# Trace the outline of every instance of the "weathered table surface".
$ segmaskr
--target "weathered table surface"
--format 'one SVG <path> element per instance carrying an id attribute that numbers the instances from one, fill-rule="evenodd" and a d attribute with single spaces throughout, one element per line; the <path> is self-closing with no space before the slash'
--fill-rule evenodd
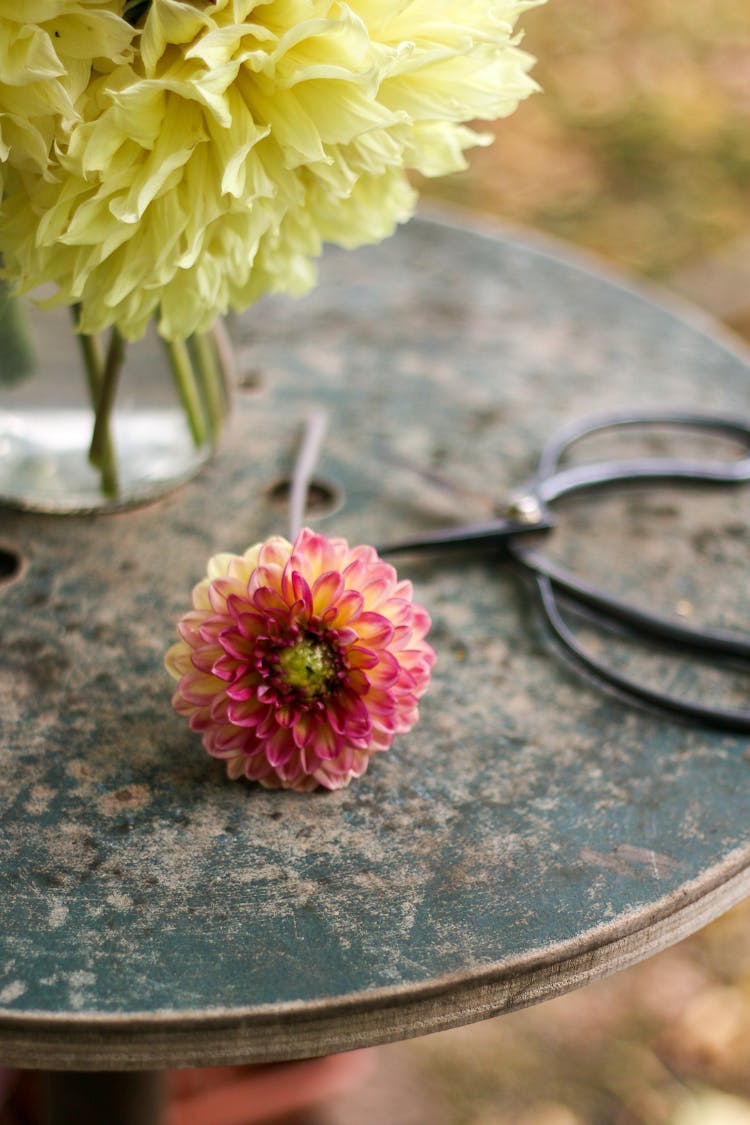
<path id="1" fill-rule="evenodd" d="M 596 409 L 662 404 L 747 413 L 750 385 L 748 363 L 713 330 L 547 246 L 419 220 L 376 249 L 327 255 L 319 288 L 302 302 L 267 300 L 233 325 L 249 381 L 221 454 L 195 481 L 153 506 L 113 516 L 63 519 L 1 512 L 0 543 L 26 560 L 21 577 L 0 589 L 0 795 L 2 799 L 0 1013 L 0 1061 L 21 1066 L 122 1069 L 291 1058 L 346 1049 L 456 1025 L 549 997 L 632 963 L 690 932 L 741 899 L 750 887 L 749 741 L 637 712 L 583 682 L 559 660 L 525 592 L 496 559 L 408 561 L 400 568 L 432 613 L 439 660 L 419 725 L 346 792 L 300 796 L 228 781 L 172 709 L 162 654 L 210 553 L 238 549 L 286 525 L 273 486 L 288 472 L 305 412 L 317 402 L 330 408 L 331 426 L 320 473 L 341 490 L 341 504 L 316 520 L 319 529 L 369 543 L 484 512 L 481 497 L 497 501 L 528 474 L 541 442 L 556 425 Z M 569 562 L 648 604 L 742 627 L 750 618 L 747 578 L 749 491 L 719 493 L 637 492 L 591 505 L 573 504 L 554 542 Z M 425 475 L 437 471 L 477 498 L 455 495 Z M 672 680 L 693 683 L 698 674 L 673 662 Z"/>

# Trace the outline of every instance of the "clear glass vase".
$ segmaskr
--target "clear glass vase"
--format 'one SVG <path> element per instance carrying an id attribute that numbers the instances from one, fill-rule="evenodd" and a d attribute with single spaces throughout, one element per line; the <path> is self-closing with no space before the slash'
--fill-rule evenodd
<path id="1" fill-rule="evenodd" d="M 231 346 L 221 323 L 206 334 L 175 345 L 167 345 L 152 327 L 140 341 L 126 344 L 119 373 L 113 385 L 104 375 L 113 340 L 80 336 L 74 329 L 74 312 L 66 307 L 42 311 L 35 302 L 14 298 L 0 291 L 0 504 L 53 513 L 77 513 L 121 508 L 152 501 L 192 476 L 214 452 L 230 407 L 232 370 Z"/>

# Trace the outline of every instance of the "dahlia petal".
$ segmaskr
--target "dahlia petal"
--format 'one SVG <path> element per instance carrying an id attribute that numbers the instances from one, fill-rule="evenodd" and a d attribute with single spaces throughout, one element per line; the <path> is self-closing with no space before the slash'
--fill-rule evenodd
<path id="1" fill-rule="evenodd" d="M 343 575 L 346 588 L 357 592 L 363 603 L 361 590 L 370 577 L 370 566 L 366 561 L 360 558 L 352 558 L 354 550 L 349 555 L 349 560 L 343 571 Z"/>
<path id="2" fill-rule="evenodd" d="M 225 612 L 225 608 L 230 597 L 242 601 L 246 599 L 246 584 L 235 578 L 227 576 L 219 576 L 212 581 L 209 590 L 209 600 L 214 611 L 218 613 Z"/>
<path id="3" fill-rule="evenodd" d="M 312 601 L 312 608 L 311 612 L 315 615 L 321 615 L 327 611 L 333 602 L 337 600 L 343 592 L 344 586 L 342 575 L 335 571 L 326 571 L 316 579 L 311 589 Z"/>
<path id="4" fill-rule="evenodd" d="M 303 612 L 308 616 L 312 614 L 312 595 L 310 587 L 308 583 L 301 573 L 295 570 L 291 572 L 291 586 L 295 603 L 296 616 Z"/>
<path id="5" fill-rule="evenodd" d="M 335 616 L 332 620 L 331 624 L 338 628 L 348 624 L 356 619 L 362 611 L 364 603 L 362 596 L 357 590 L 347 589 L 338 597 L 335 608 L 336 612 Z"/>
<path id="6" fill-rule="evenodd" d="M 259 740 L 264 741 L 269 739 L 276 733 L 279 726 L 280 725 L 277 718 L 278 713 L 277 708 L 267 707 L 265 714 L 255 729 L 255 735 Z M 285 728 L 288 724 L 282 724 Z"/>
<path id="7" fill-rule="evenodd" d="M 301 786 L 304 786 L 306 781 L 305 772 L 302 765 L 299 753 L 296 748 L 287 760 L 276 767 L 276 773 L 284 788 L 296 789 Z"/>
<path id="8" fill-rule="evenodd" d="M 179 687 L 173 694 L 171 700 L 171 704 L 176 713 L 184 715 L 188 718 L 194 714 L 195 710 L 195 706 L 184 698 Z"/>
<path id="9" fill-rule="evenodd" d="M 224 650 L 218 645 L 212 643 L 198 647 L 191 647 L 191 662 L 193 667 L 205 672 L 210 673 L 212 664 L 224 654 Z"/>
<path id="10" fill-rule="evenodd" d="M 322 723 L 317 726 L 311 746 L 315 753 L 320 759 L 325 760 L 334 758 L 340 751 L 342 740 L 340 735 L 329 725 Z"/>
<path id="11" fill-rule="evenodd" d="M 263 697 L 262 690 L 259 686 L 257 677 L 252 673 L 250 673 L 226 687 L 224 689 L 228 698 L 238 702 L 246 701 L 255 698 L 263 702 Z"/>
<path id="12" fill-rule="evenodd" d="M 356 751 L 351 760 L 351 764 L 348 769 L 340 767 L 338 763 L 324 762 L 315 772 L 315 777 L 319 784 L 328 789 L 333 791 L 346 788 L 354 777 L 360 777 L 366 772 L 369 762 L 369 755 Z"/>
<path id="13" fill-rule="evenodd" d="M 371 545 L 365 544 L 360 544 L 351 548 L 349 555 L 350 562 L 361 565 L 361 573 L 368 574 L 373 566 L 389 566 L 381 560 L 380 560 L 375 549 Z"/>
<path id="14" fill-rule="evenodd" d="M 193 634 L 194 639 L 192 643 L 196 645 L 202 642 L 209 644 L 215 644 L 220 643 L 219 638 L 222 632 L 227 629 L 228 623 L 226 615 L 208 615 L 201 613 L 202 620 Z"/>
<path id="15" fill-rule="evenodd" d="M 263 753 L 259 753 L 243 756 L 243 770 L 244 776 L 250 780 L 259 781 L 269 787 L 278 788 L 279 786 L 274 770 Z"/>
<path id="16" fill-rule="evenodd" d="M 404 605 L 411 608 L 413 613 L 422 612 L 421 606 L 413 604 L 413 584 L 410 580 L 406 579 L 397 581 L 392 592 L 392 597 L 403 601 Z"/>
<path id="17" fill-rule="evenodd" d="M 205 620 L 206 616 L 205 611 L 197 610 L 187 611 L 178 624 L 177 630 L 180 637 L 189 645 L 193 645 L 196 638 L 200 636 L 200 629 Z"/>
<path id="18" fill-rule="evenodd" d="M 346 693 L 342 691 L 327 703 L 327 715 L 331 726 L 336 734 L 344 736 L 348 739 L 366 739 L 370 733 L 372 722 L 368 708 L 361 698 L 353 693 Z"/>
<path id="19" fill-rule="evenodd" d="M 393 743 L 393 733 L 387 730 L 380 728 L 376 725 L 373 730 L 372 742 L 371 747 L 371 752 L 380 752 L 387 751 Z"/>
<path id="20" fill-rule="evenodd" d="M 282 618 L 287 616 L 289 611 L 289 607 L 287 603 L 277 591 L 268 586 L 262 586 L 256 590 L 253 596 L 253 603 L 259 612 L 264 615 L 270 615 L 277 618 Z"/>
<path id="21" fill-rule="evenodd" d="M 420 605 L 412 605 L 412 628 L 415 639 L 420 640 L 429 632 L 432 623 L 429 614 Z"/>
<path id="22" fill-rule="evenodd" d="M 366 642 L 373 647 L 379 647 L 388 643 L 393 635 L 393 627 L 389 620 L 378 613 L 370 612 L 362 612 L 356 620 L 356 630 L 361 640 Z"/>
<path id="23" fill-rule="evenodd" d="M 237 679 L 245 669 L 246 664 L 238 662 L 235 658 L 225 655 L 223 655 L 215 661 L 206 670 L 223 681 L 230 683 Z M 202 666 L 197 663 L 196 657 L 193 658 L 197 668 Z"/>
<path id="24" fill-rule="evenodd" d="M 227 707 L 227 716 L 230 722 L 236 726 L 252 728 L 258 725 L 266 715 L 267 707 L 256 698 L 252 696 L 244 700 L 230 700 Z"/>
<path id="25" fill-rule="evenodd" d="M 179 691 L 186 700 L 194 705 L 201 706 L 208 702 L 222 683 L 213 676 L 196 671 L 183 676 L 179 684 Z"/>
<path id="26" fill-rule="evenodd" d="M 377 665 L 380 658 L 378 654 L 371 649 L 355 646 L 347 647 L 346 654 L 347 662 L 350 668 L 369 669 Z"/>
<path id="27" fill-rule="evenodd" d="M 286 727 L 278 727 L 270 738 L 266 739 L 264 743 L 264 749 L 266 757 L 270 765 L 277 769 L 287 763 L 297 750 L 291 733 Z"/>
<path id="28" fill-rule="evenodd" d="M 356 750 L 352 745 L 347 745 L 331 765 L 330 773 L 349 774 L 355 761 L 356 754 Z"/>
<path id="29" fill-rule="evenodd" d="M 361 590 L 365 611 L 372 611 L 376 609 L 383 613 L 381 607 L 383 602 L 387 600 L 391 593 L 393 582 L 390 578 L 384 575 L 378 575 L 375 579 L 371 579 Z"/>
<path id="30" fill-rule="evenodd" d="M 173 678 L 178 679 L 189 671 L 192 666 L 191 657 L 191 649 L 182 642 L 177 642 L 171 646 L 165 655 L 165 665 L 170 674 Z"/>
<path id="31" fill-rule="evenodd" d="M 251 576 L 252 587 L 253 591 L 262 586 L 268 586 L 285 596 L 282 586 L 282 581 L 285 567 L 273 561 L 261 563 L 256 567 Z"/>
<path id="32" fill-rule="evenodd" d="M 351 646 L 356 644 L 360 639 L 356 630 L 347 626 L 337 626 L 329 631 L 330 635 L 334 638 L 340 649 L 347 649 Z"/>
<path id="33" fill-rule="evenodd" d="M 409 625 L 394 625 L 394 632 L 388 645 L 389 649 L 392 653 L 398 652 L 400 658 L 401 650 L 411 642 L 412 630 Z"/>
<path id="34" fill-rule="evenodd" d="M 314 738 L 317 725 L 311 714 L 305 712 L 299 715 L 293 727 L 292 732 L 296 746 L 301 749 L 309 745 Z"/>
<path id="35" fill-rule="evenodd" d="M 260 544 L 257 553 L 257 566 L 271 566 L 282 568 L 287 564 L 293 546 L 285 538 L 278 536 L 273 536 Z"/>
<path id="36" fill-rule="evenodd" d="M 298 706 L 288 704 L 278 708 L 275 712 L 275 719 L 279 725 L 289 728 L 293 727 L 296 723 L 300 714 L 300 710 Z"/>
<path id="37" fill-rule="evenodd" d="M 228 756 L 244 745 L 247 740 L 247 732 L 231 724 L 212 727 L 210 740 L 206 744 L 208 751 L 214 756 Z"/>
<path id="38" fill-rule="evenodd" d="M 375 731 L 380 731 L 388 734 L 392 737 L 397 728 L 396 710 L 395 707 L 391 713 L 383 713 L 376 715 L 373 712 L 371 727 L 371 738 Z"/>
<path id="39" fill-rule="evenodd" d="M 240 662 L 246 662 L 252 657 L 252 644 L 247 636 L 238 631 L 234 626 L 221 631 L 218 638 L 219 644 L 226 655 Z"/>
<path id="40" fill-rule="evenodd" d="M 371 714 L 379 719 L 393 715 L 397 708 L 397 701 L 395 696 L 389 692 L 377 689 L 371 689 L 368 693 L 366 699 L 368 710 Z"/>
<path id="41" fill-rule="evenodd" d="M 368 670 L 367 677 L 372 688 L 390 688 L 396 683 L 402 670 L 395 656 L 388 651 L 380 652 L 380 661 L 375 667 Z"/>
<path id="42" fill-rule="evenodd" d="M 307 775 L 302 769 L 293 784 L 286 785 L 285 788 L 292 789 L 293 791 L 302 793 L 307 792 L 311 792 L 318 788 L 318 781 L 312 776 Z"/>
<path id="43" fill-rule="evenodd" d="M 215 725 L 220 725 L 229 721 L 228 716 L 228 709 L 231 701 L 225 692 L 218 692 L 211 701 L 208 709 L 211 722 Z"/>
<path id="44" fill-rule="evenodd" d="M 257 699 L 267 705 L 273 705 L 277 703 L 278 697 L 278 691 L 272 684 L 264 683 L 259 686 L 255 685 L 255 690 Z"/>
<path id="45" fill-rule="evenodd" d="M 294 562 L 294 567 L 312 582 L 322 571 L 334 569 L 336 561 L 336 552 L 335 541 L 313 531 L 309 528 L 303 528 L 299 533 L 295 541 L 291 558 Z"/>
<path id="46" fill-rule="evenodd" d="M 244 755 L 237 755 L 228 759 L 226 763 L 226 772 L 228 777 L 233 780 L 237 780 L 245 774 L 246 766 L 246 760 Z"/>
<path id="47" fill-rule="evenodd" d="M 225 552 L 216 554 L 210 558 L 207 564 L 207 577 L 212 580 L 225 576 L 229 573 L 233 562 L 237 561 L 239 557 L 234 554 Z"/>
<path id="48" fill-rule="evenodd" d="M 363 696 L 368 694 L 368 706 L 369 704 L 370 681 L 363 671 L 356 669 L 352 669 L 347 673 L 346 680 L 347 686 L 358 695 Z"/>

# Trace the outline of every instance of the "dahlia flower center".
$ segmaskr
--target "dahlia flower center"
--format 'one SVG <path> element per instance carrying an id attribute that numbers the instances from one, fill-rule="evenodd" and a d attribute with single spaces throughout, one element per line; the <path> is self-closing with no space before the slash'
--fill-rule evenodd
<path id="1" fill-rule="evenodd" d="M 335 653 L 330 644 L 319 639 L 310 637 L 301 639 L 281 652 L 279 656 L 279 665 L 287 685 L 296 690 L 309 699 L 318 698 L 328 693 L 338 679 L 338 664 Z"/>

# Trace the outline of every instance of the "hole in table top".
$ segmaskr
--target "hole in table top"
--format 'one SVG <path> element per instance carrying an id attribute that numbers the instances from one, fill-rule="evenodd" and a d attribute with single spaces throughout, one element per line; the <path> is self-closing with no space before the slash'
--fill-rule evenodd
<path id="1" fill-rule="evenodd" d="M 312 479 L 309 486 L 305 511 L 306 516 L 318 518 L 330 514 L 338 509 L 343 502 L 343 491 L 336 485 L 317 477 Z M 282 478 L 272 484 L 267 491 L 268 500 L 275 506 L 284 507 L 288 506 L 291 490 L 291 480 L 287 478 Z"/>
<path id="2" fill-rule="evenodd" d="M 22 569 L 22 556 L 10 546 L 0 544 L 0 589 L 11 582 L 18 577 Z"/>

